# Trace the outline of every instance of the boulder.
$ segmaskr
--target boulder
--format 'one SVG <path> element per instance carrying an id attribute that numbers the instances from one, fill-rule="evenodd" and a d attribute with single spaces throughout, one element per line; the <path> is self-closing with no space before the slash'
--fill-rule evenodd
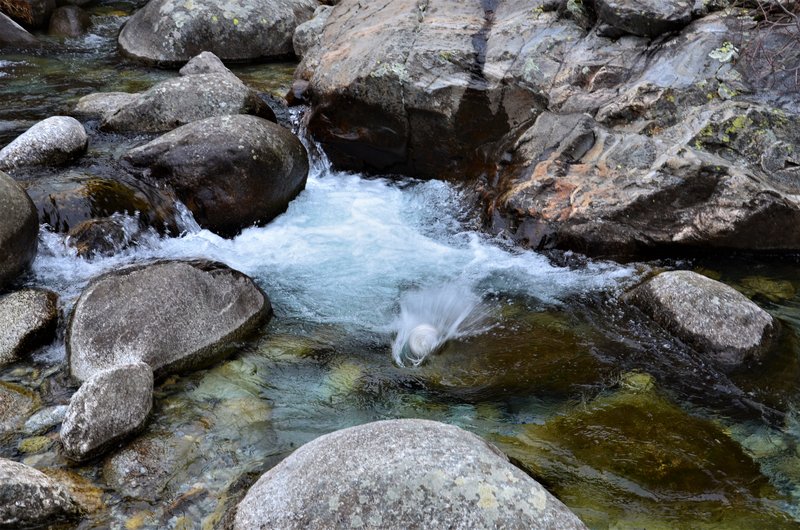
<path id="1" fill-rule="evenodd" d="M 0 256 L 4 256 L 0 264 L 0 291 L 4 290 L 21 273 L 31 264 L 37 252 L 39 224 L 36 209 L 28 195 L 10 176 L 0 170 L 0 211 L 4 212 L 0 218 Z"/>
<path id="2" fill-rule="evenodd" d="M 77 37 L 86 33 L 91 24 L 91 19 L 87 12 L 79 7 L 72 5 L 58 7 L 52 14 L 50 19 L 48 31 L 49 35 L 59 37 Z"/>
<path id="3" fill-rule="evenodd" d="M 656 37 L 667 32 L 680 30 L 691 22 L 695 0 L 595 0 L 595 8 L 599 19 L 612 26 L 628 33 L 648 37 Z"/>
<path id="4" fill-rule="evenodd" d="M 392 420 L 372 423 L 331 433 L 306 444 L 261 477 L 237 507 L 234 529 L 241 530 L 254 528 L 317 529 L 340 527 L 362 527 L 392 529 L 423 528 L 524 528 L 537 529 L 552 528 L 569 529 L 586 528 L 582 522 L 539 484 L 519 469 L 510 464 L 504 455 L 477 436 L 453 426 L 425 420 Z"/>
<path id="5" fill-rule="evenodd" d="M 122 52 L 129 57 L 149 63 L 171 66 L 182 64 L 200 52 L 210 51 L 225 61 L 241 61 L 265 58 L 278 58 L 292 55 L 292 36 L 297 25 L 309 20 L 318 4 L 315 0 L 259 0 L 250 2 L 221 4 L 212 0 L 199 0 L 189 4 L 175 0 L 151 0 L 145 7 L 133 15 L 124 26 L 119 36 L 119 45 Z"/>
<path id="6" fill-rule="evenodd" d="M 777 333 L 777 324 L 769 314 L 736 290 L 719 282 L 690 271 L 674 271 L 662 273 L 642 284 L 627 295 L 628 299 L 666 329 L 724 368 L 735 368 L 751 358 L 757 359 L 763 355 Z"/>
<path id="7" fill-rule="evenodd" d="M 101 129 L 119 132 L 166 132 L 186 124 L 209 117 L 236 114 L 252 114 L 274 121 L 275 117 L 271 109 L 258 96 L 256 92 L 248 88 L 231 72 L 188 75 L 160 82 L 130 101 L 122 104 L 114 112 L 106 111 L 101 124 Z M 105 103 L 111 105 L 123 100 L 116 98 Z"/>
<path id="8" fill-rule="evenodd" d="M 82 461 L 98 455 L 119 441 L 142 429 L 152 408 L 153 400 L 153 371 L 147 363 L 137 362 L 99 371 L 86 380 L 72 397 L 60 431 L 61 439 L 65 453 L 71 460 Z"/>
<path id="9" fill-rule="evenodd" d="M 93 219 L 107 217 L 117 214 L 136 215 L 141 226 L 150 226 L 161 232 L 178 233 L 174 197 L 164 191 L 132 178 L 121 176 L 118 180 L 86 174 L 64 174 L 23 182 L 38 211 L 40 223 L 46 224 L 55 232 L 69 232 L 80 224 Z"/>
<path id="10" fill-rule="evenodd" d="M 13 20 L 0 11 L 0 47 L 20 47 L 38 45 L 39 41 L 31 34 Z"/>
<path id="11" fill-rule="evenodd" d="M 181 127 L 144 145 L 130 150 L 123 159 L 140 171 L 144 179 L 171 186 L 201 226 L 224 236 L 234 236 L 244 228 L 257 224 L 264 224 L 286 210 L 290 201 L 304 189 L 309 169 L 306 150 L 297 138 L 283 127 L 254 116 L 234 115 L 204 119 Z"/>
<path id="12" fill-rule="evenodd" d="M 243 340 L 260 328 L 271 316 L 271 305 L 266 295 L 250 278 L 219 263 L 170 261 L 137 266 L 105 274 L 90 283 L 76 302 L 69 325 L 66 344 L 72 376 L 82 381 L 105 369 L 141 361 L 150 365 L 156 377 L 204 367 L 230 354 L 236 348 L 236 341 Z"/>
<path id="13" fill-rule="evenodd" d="M 0 151 L 0 170 L 11 170 L 27 166 L 60 165 L 71 161 L 79 157 L 86 151 L 88 144 L 88 137 L 82 124 L 73 118 L 65 116 L 54 116 L 39 122 L 18 137 Z"/>
<path id="14" fill-rule="evenodd" d="M 79 510 L 76 504 L 63 486 L 36 469 L 4 458 L 0 458 L 0 526 L 10 528 L 43 527 L 65 521 L 77 515 Z"/>
<path id="15" fill-rule="evenodd" d="M 35 349 L 52 341 L 55 336 L 59 316 L 58 301 L 58 295 L 50 291 L 35 289 L 25 289 L 0 297 L 0 328 L 3 332 L 0 336 L 0 366 L 16 361 Z"/>
<path id="16" fill-rule="evenodd" d="M 312 19 L 298 25 L 294 33 L 292 42 L 295 55 L 299 58 L 302 58 L 310 48 L 319 44 L 323 30 L 333 8 L 332 6 L 320 5 L 315 11 Z"/>

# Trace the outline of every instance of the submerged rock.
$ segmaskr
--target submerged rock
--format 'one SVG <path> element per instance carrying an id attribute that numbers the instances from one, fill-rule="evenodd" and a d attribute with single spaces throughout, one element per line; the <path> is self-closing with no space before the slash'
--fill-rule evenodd
<path id="1" fill-rule="evenodd" d="M 79 509 L 65 488 L 60 484 L 34 468 L 0 457 L 0 526 L 10 528 L 42 527 L 64 522 L 78 514 Z"/>
<path id="2" fill-rule="evenodd" d="M 317 8 L 314 12 L 313 18 L 297 26 L 292 39 L 294 52 L 297 57 L 302 58 L 310 48 L 319 44 L 323 30 L 333 8 L 332 6 L 322 5 Z"/>
<path id="3" fill-rule="evenodd" d="M 32 263 L 37 251 L 39 225 L 36 209 L 30 198 L 22 188 L 8 175 L 0 170 L 0 209 L 3 213 L 0 217 L 0 256 L 4 256 L 0 263 L 0 291 L 4 290 L 12 282 Z"/>
<path id="4" fill-rule="evenodd" d="M 39 400 L 38 396 L 29 390 L 16 384 L 0 382 L 0 434 L 16 430 L 21 426 L 31 413 L 34 410 L 39 406 Z"/>
<path id="5" fill-rule="evenodd" d="M 79 7 L 72 5 L 68 5 L 57 8 L 52 14 L 49 23 L 48 33 L 52 36 L 63 37 L 77 37 L 86 33 L 91 24 L 91 20 L 89 14 Z"/>
<path id="6" fill-rule="evenodd" d="M 79 157 L 86 151 L 88 144 L 88 137 L 82 124 L 72 117 L 62 116 L 54 116 L 39 122 L 18 137 L 0 151 L 0 170 L 12 170 L 29 166 L 52 165 L 60 165 Z"/>
<path id="7" fill-rule="evenodd" d="M 52 341 L 55 336 L 59 316 L 58 303 L 58 295 L 51 291 L 35 289 L 25 289 L 0 297 L 0 329 L 4 331 L 0 335 L 0 366 L 16 361 L 40 346 L 47 344 Z"/>
<path id="8" fill-rule="evenodd" d="M 96 256 L 110 256 L 130 246 L 142 232 L 142 226 L 138 218 L 121 215 L 92 219 L 80 223 L 69 231 L 66 244 L 76 250 L 78 256 L 91 259 Z"/>
<path id="9" fill-rule="evenodd" d="M 39 410 L 28 419 L 24 424 L 24 428 L 27 433 L 34 434 L 40 434 L 48 430 L 52 427 L 62 422 L 68 409 L 68 405 L 57 405 Z"/>
<path id="10" fill-rule="evenodd" d="M 218 263 L 199 261 L 190 262 L 168 261 L 133 267 L 105 274 L 90 283 L 76 302 L 68 329 L 67 347 L 71 375 L 82 381 L 105 369 L 141 361 L 151 365 L 156 377 L 204 367 L 230 354 L 238 341 L 246 338 L 262 326 L 271 316 L 271 305 L 266 295 L 249 277 Z"/>
<path id="11" fill-rule="evenodd" d="M 241 530 L 253 528 L 316 529 L 346 526 L 394 529 L 447 527 L 456 529 L 500 527 L 517 528 L 586 528 L 582 522 L 539 484 L 509 462 L 505 456 L 477 436 L 450 425 L 424 420 L 393 420 L 372 423 L 335 432 L 321 437 L 303 446 L 261 477 L 237 507 L 234 529 Z"/>
<path id="12" fill-rule="evenodd" d="M 692 12 L 695 4 L 694 0 L 597 0 L 594 5 L 599 18 L 606 23 L 625 32 L 647 37 L 655 37 L 667 32 L 679 30 L 692 21 Z"/>
<path id="13" fill-rule="evenodd" d="M 220 4 L 211 0 L 198 0 L 190 4 L 174 0 L 152 0 L 128 20 L 119 35 L 119 47 L 125 55 L 146 62 L 172 66 L 186 61 L 200 52 L 209 51 L 226 61 L 239 61 L 263 58 L 278 58 L 292 55 L 292 37 L 296 26 L 310 19 L 318 3 L 313 0 L 258 0 L 253 2 Z"/>
<path id="14" fill-rule="evenodd" d="M 61 428 L 61 439 L 66 455 L 71 459 L 81 461 L 96 456 L 123 439 L 143 428 L 153 404 L 153 371 L 146 363 L 139 362 L 119 366 L 98 372 L 88 378 L 70 400 L 69 408 Z"/>
<path id="15" fill-rule="evenodd" d="M 660 395 L 650 377 L 645 374 L 630 374 L 623 377 L 620 390 L 579 405 L 539 425 L 523 426 L 517 436 L 499 436 L 494 439 L 536 477 L 553 486 L 553 491 L 592 527 L 664 528 L 678 526 L 697 528 L 792 528 L 796 525 L 787 514 L 781 513 L 774 503 L 780 497 L 754 461 L 715 422 L 689 415 Z"/>
<path id="16" fill-rule="evenodd" d="M 289 203 L 304 189 L 309 169 L 306 150 L 297 137 L 282 127 L 254 116 L 236 115 L 210 118 L 192 123 L 175 130 L 127 153 L 123 159 L 140 169 L 146 179 L 167 184 L 173 188 L 180 199 L 191 211 L 200 225 L 224 236 L 234 236 L 247 227 L 266 223 L 285 211 Z"/>
<path id="17" fill-rule="evenodd" d="M 691 271 L 672 271 L 662 273 L 641 285 L 627 295 L 628 299 L 639 307 L 657 322 L 689 344 L 700 353 L 707 356 L 723 367 L 734 368 L 751 358 L 757 359 L 763 355 L 777 333 L 777 324 L 770 315 L 733 288 Z"/>

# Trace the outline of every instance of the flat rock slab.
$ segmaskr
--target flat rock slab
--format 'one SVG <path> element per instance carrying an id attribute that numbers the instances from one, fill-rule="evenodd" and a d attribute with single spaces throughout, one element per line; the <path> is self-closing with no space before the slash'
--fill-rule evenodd
<path id="1" fill-rule="evenodd" d="M 691 271 L 673 271 L 662 273 L 635 289 L 626 296 L 659 324 L 689 344 L 700 353 L 705 354 L 722 366 L 732 368 L 738 366 L 751 357 L 759 358 L 769 346 L 776 333 L 777 324 L 769 314 L 733 288 Z"/>
<path id="2" fill-rule="evenodd" d="M 63 521 L 77 514 L 78 508 L 65 488 L 60 484 L 34 468 L 0 457 L 0 527 L 9 528 L 44 527 Z"/>
<path id="3" fill-rule="evenodd" d="M 88 137 L 82 124 L 72 117 L 64 116 L 54 116 L 39 122 L 18 137 L 0 151 L 0 169 L 7 171 L 23 167 L 45 165 L 59 165 L 70 161 L 80 156 L 86 151 L 88 144 Z"/>
<path id="4" fill-rule="evenodd" d="M 654 37 L 670 31 L 678 31 L 691 22 L 694 0 L 596 0 L 595 4 L 598 16 L 601 20 L 612 26 L 631 34 L 649 37 Z"/>
<path id="5" fill-rule="evenodd" d="M 0 366 L 20 359 L 22 356 L 40 346 L 48 343 L 54 338 L 59 316 L 57 294 L 50 291 L 35 289 L 25 289 L 0 297 L 0 354 Z"/>
<path id="6" fill-rule="evenodd" d="M 394 529 L 427 528 L 471 529 L 482 528 L 582 529 L 586 526 L 560 502 L 521 470 L 510 464 L 503 454 L 477 436 L 453 426 L 425 420 L 393 420 L 372 423 L 331 433 L 306 444 L 261 477 L 238 506 L 233 529 L 271 528 L 292 529 L 368 528 Z"/>
<path id="7" fill-rule="evenodd" d="M 5 173 L 0 171 L 0 232 L 0 254 L 3 258 L 0 262 L 0 291 L 7 287 L 14 279 L 28 267 L 35 257 L 38 245 L 38 237 L 39 225 L 37 211 L 31 199 L 18 183 Z"/>
<path id="8" fill-rule="evenodd" d="M 264 324 L 272 315 L 271 305 L 265 293 L 248 277 L 219 263 L 203 261 L 170 261 L 132 267 L 103 275 L 90 283 L 77 301 L 69 324 L 67 346 L 71 374 L 83 382 L 102 370 L 142 361 L 151 366 L 157 377 L 207 366 L 231 353 L 235 348 L 236 341 L 245 339 Z"/>
<path id="9" fill-rule="evenodd" d="M 148 364 L 140 362 L 135 364 L 123 365 L 99 372 L 87 380 L 71 398 L 69 407 L 61 429 L 61 438 L 66 455 L 73 460 L 81 461 L 96 456 L 122 439 L 138 431 L 143 427 L 152 408 L 153 400 L 153 372 Z"/>

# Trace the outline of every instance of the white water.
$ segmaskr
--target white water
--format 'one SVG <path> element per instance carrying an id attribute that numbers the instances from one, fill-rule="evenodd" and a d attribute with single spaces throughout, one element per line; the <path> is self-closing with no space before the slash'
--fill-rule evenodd
<path id="1" fill-rule="evenodd" d="M 424 320 L 441 328 L 445 339 L 480 330 L 471 314 L 485 296 L 526 295 L 544 304 L 557 304 L 565 297 L 577 292 L 612 288 L 634 276 L 631 269 L 614 264 L 594 263 L 583 269 L 573 270 L 552 266 L 545 257 L 530 251 L 510 252 L 483 235 L 464 228 L 457 218 L 463 203 L 454 187 L 442 182 L 393 182 L 334 171 L 317 163 L 312 170 L 306 189 L 292 202 L 287 212 L 265 227 L 248 229 L 230 241 L 187 223 L 188 231 L 182 237 L 162 239 L 150 234 L 139 246 L 112 257 L 88 261 L 77 257 L 64 244 L 62 236 L 44 232 L 39 254 L 33 266 L 35 284 L 58 290 L 69 306 L 90 278 L 132 262 L 161 258 L 205 258 L 221 261 L 256 278 L 270 296 L 279 318 L 284 315 L 312 323 L 329 323 L 369 332 L 405 334 L 411 324 Z"/>

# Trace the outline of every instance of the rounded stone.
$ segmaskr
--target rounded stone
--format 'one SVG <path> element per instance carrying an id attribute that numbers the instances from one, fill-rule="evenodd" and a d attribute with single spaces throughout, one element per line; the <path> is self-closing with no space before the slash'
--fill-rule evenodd
<path id="1" fill-rule="evenodd" d="M 86 33 L 91 23 L 91 19 L 87 12 L 79 7 L 72 5 L 58 7 L 52 14 L 49 23 L 48 33 L 52 36 L 63 37 L 77 37 Z"/>
<path id="2" fill-rule="evenodd" d="M 53 165 L 59 165 L 70 161 L 80 156 L 86 151 L 88 144 L 88 137 L 82 124 L 72 117 L 62 116 L 54 116 L 37 123 L 2 149 L 0 153 L 0 170 L 10 170 L 30 166 Z"/>
<path id="3" fill-rule="evenodd" d="M 39 224 L 36 209 L 28 194 L 8 175 L 0 171 L 0 229 L 0 256 L 4 256 L 0 263 L 0 292 L 4 289 L 21 273 L 28 267 L 33 260 L 37 252 Z"/>
<path id="4" fill-rule="evenodd" d="M 55 336 L 59 313 L 58 306 L 58 295 L 54 292 L 37 289 L 24 289 L 0 297 L 0 327 L 3 331 L 0 335 L 0 366 L 19 360 L 22 356 L 51 341 Z"/>
<path id="5" fill-rule="evenodd" d="M 481 528 L 584 529 L 585 525 L 559 501 L 534 480 L 510 463 L 503 454 L 477 436 L 453 426 L 425 420 L 392 420 L 372 423 L 331 433 L 306 444 L 261 477 L 237 508 L 233 529 L 276 528 L 284 529 L 371 528 L 391 529 L 430 528 L 468 529 Z"/>

